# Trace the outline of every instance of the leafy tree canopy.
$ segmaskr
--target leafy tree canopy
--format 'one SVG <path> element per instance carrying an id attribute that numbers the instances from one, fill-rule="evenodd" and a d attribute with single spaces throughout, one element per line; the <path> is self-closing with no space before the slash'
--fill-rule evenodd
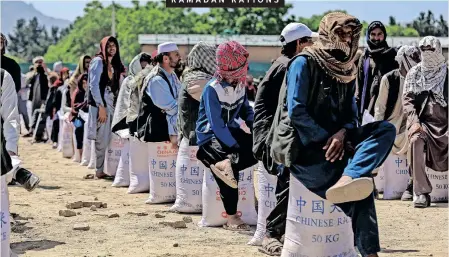
<path id="1" fill-rule="evenodd" d="M 214 35 L 229 34 L 278 35 L 285 25 L 294 21 L 304 23 L 314 31 L 317 31 L 322 17 L 331 11 L 318 15 L 314 15 L 308 18 L 288 15 L 289 10 L 294 6 L 287 4 L 282 8 L 241 8 L 237 9 L 229 8 L 211 8 L 207 13 L 199 14 L 185 8 L 166 8 L 163 1 L 156 2 L 150 1 L 143 5 L 136 0 L 132 1 L 133 6 L 128 8 L 116 4 L 104 7 L 99 0 L 95 0 L 86 4 L 83 16 L 77 18 L 71 26 L 63 31 L 59 31 L 55 28 L 51 30 L 51 35 L 33 19 L 28 24 L 23 20 L 18 21 L 15 32 L 9 36 L 12 41 L 9 48 L 10 54 L 24 60 L 31 60 L 33 56 L 45 54 L 46 61 L 51 62 L 59 60 L 71 63 L 76 63 L 79 57 L 84 54 L 94 55 L 99 50 L 99 43 L 102 38 L 111 34 L 112 20 L 112 11 L 114 6 L 116 23 L 116 35 L 120 44 L 120 52 L 123 60 L 126 64 L 141 50 L 138 41 L 138 34 L 210 34 Z M 447 23 L 442 16 L 437 19 L 430 11 L 421 13 L 415 20 L 407 24 L 399 24 L 394 17 L 390 17 L 389 24 L 385 24 L 389 36 L 395 36 L 414 37 L 427 35 L 442 36 L 448 36 Z M 363 21 L 364 29 L 361 33 L 365 34 L 368 23 Z M 344 10 L 334 10 L 344 12 Z"/>

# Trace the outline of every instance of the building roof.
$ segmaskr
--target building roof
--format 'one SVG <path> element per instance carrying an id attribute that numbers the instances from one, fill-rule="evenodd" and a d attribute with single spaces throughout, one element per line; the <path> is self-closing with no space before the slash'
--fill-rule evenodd
<path id="1" fill-rule="evenodd" d="M 164 42 L 173 42 L 179 45 L 194 45 L 200 41 L 202 41 L 213 44 L 219 44 L 231 40 L 237 41 L 244 45 L 251 46 L 282 46 L 279 40 L 279 36 L 273 35 L 248 35 L 226 36 L 218 35 L 216 36 L 212 35 L 190 34 L 140 34 L 138 37 L 139 44 L 144 45 L 157 45 Z M 418 37 L 387 37 L 388 44 L 392 47 L 396 47 L 402 45 L 418 45 L 420 38 Z M 449 38 L 445 37 L 438 37 L 444 49 L 449 47 Z M 367 46 L 365 38 L 361 38 L 359 46 L 363 47 Z"/>

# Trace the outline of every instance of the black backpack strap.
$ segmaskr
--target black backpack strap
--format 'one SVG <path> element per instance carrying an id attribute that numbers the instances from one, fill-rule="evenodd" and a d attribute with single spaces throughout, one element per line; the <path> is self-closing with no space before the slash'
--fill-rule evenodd
<path id="1" fill-rule="evenodd" d="M 175 98 L 176 98 L 173 91 L 171 84 L 169 80 L 165 74 L 162 70 L 163 69 L 159 68 L 158 75 L 159 76 L 163 78 L 167 83 L 169 86 L 170 92 L 174 99 Z"/>
<path id="2" fill-rule="evenodd" d="M 4 76 L 5 74 L 4 69 L 1 69 L 0 72 L 0 83 L 1 87 L 3 84 Z"/>

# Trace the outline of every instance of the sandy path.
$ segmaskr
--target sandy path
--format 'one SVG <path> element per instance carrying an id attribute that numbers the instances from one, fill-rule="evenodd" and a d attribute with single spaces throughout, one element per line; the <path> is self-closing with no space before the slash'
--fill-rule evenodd
<path id="1" fill-rule="evenodd" d="M 167 217 L 156 220 L 154 213 L 167 210 L 169 205 L 149 205 L 143 204 L 149 194 L 128 195 L 125 188 L 110 188 L 111 181 L 88 181 L 80 179 L 88 172 L 87 167 L 81 167 L 67 159 L 63 159 L 61 154 L 51 149 L 50 145 L 30 145 L 25 139 L 20 140 L 20 154 L 25 166 L 40 176 L 42 181 L 40 187 L 30 194 L 21 187 L 10 187 L 11 211 L 23 217 L 32 217 L 26 221 L 21 220 L 25 225 L 17 227 L 17 231 L 12 234 L 12 249 L 23 256 L 43 256 L 48 257 L 77 256 L 96 257 L 100 256 L 161 257 L 233 257 L 265 256 L 258 253 L 257 248 L 245 245 L 252 235 L 226 231 L 215 228 L 200 228 L 195 225 L 201 217 L 192 215 L 194 223 L 187 224 L 187 229 L 175 229 L 161 226 L 158 222 L 182 220 L 183 214 L 161 213 Z M 380 225 L 381 240 L 384 251 L 379 256 L 403 257 L 420 256 L 433 256 L 444 257 L 448 256 L 448 222 L 447 203 L 423 210 L 411 208 L 411 204 L 398 201 L 378 201 L 376 204 Z M 65 203 L 79 200 L 93 201 L 95 197 L 108 204 L 108 209 L 100 209 L 95 212 L 85 208 L 78 210 L 82 214 L 75 217 L 67 218 L 58 216 L 58 211 L 65 208 Z M 72 228 L 74 223 L 87 223 L 90 227 L 90 231 L 74 231 Z M 146 212 L 150 215 L 141 217 L 128 214 L 128 212 Z M 112 219 L 98 215 L 118 213 L 121 217 Z M 173 243 L 178 243 L 180 247 L 174 247 Z"/>

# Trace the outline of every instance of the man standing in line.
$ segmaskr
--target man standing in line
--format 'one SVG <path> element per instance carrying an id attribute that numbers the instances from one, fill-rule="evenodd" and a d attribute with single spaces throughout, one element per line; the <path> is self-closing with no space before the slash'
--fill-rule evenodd
<path id="1" fill-rule="evenodd" d="M 380 85 L 379 95 L 376 102 L 374 120 L 379 121 L 386 120 L 393 124 L 396 128 L 396 138 L 392 150 L 392 154 L 405 156 L 407 153 L 408 141 L 406 125 L 407 117 L 403 110 L 402 96 L 404 89 L 404 80 L 409 70 L 420 62 L 420 51 L 418 47 L 406 45 L 400 48 L 397 54 L 396 59 L 399 65 L 399 68 L 385 74 L 382 78 Z M 410 188 L 413 183 L 409 183 Z M 412 192 L 412 187 L 408 191 Z"/>
<path id="2" fill-rule="evenodd" d="M 440 41 L 436 37 L 430 36 L 422 38 L 419 44 L 421 55 L 421 63 L 411 68 L 405 79 L 403 99 L 403 108 L 407 118 L 407 122 L 408 136 L 410 141 L 408 150 L 409 170 L 412 178 L 409 186 L 402 196 L 403 200 L 413 201 L 413 194 L 410 189 L 413 188 L 413 192 L 418 196 L 414 204 L 414 208 L 425 208 L 430 206 L 431 202 L 430 194 L 432 191 L 432 186 L 426 174 L 426 166 L 437 172 L 444 172 L 448 170 L 448 75 L 448 68 L 443 55 Z"/>
<path id="3" fill-rule="evenodd" d="M 89 67 L 88 76 L 89 91 L 88 96 L 89 111 L 88 132 L 88 139 L 95 140 L 96 156 L 96 178 L 103 178 L 107 176 L 104 172 L 104 163 L 106 154 L 106 150 L 109 144 L 111 135 L 111 123 L 114 112 L 114 104 L 119 90 L 120 76 L 123 70 L 120 58 L 119 44 L 116 38 L 109 36 L 102 39 L 100 43 L 100 51 L 92 60 Z"/>
<path id="4" fill-rule="evenodd" d="M 38 143 L 44 141 L 44 136 L 46 120 L 45 114 L 42 108 L 46 101 L 49 89 L 49 84 L 46 70 L 46 66 L 44 62 L 44 58 L 42 56 L 38 56 L 33 59 L 34 69 L 27 74 L 26 83 L 30 89 L 29 99 L 32 103 L 32 114 L 33 120 L 30 133 L 26 137 L 34 136 L 33 141 Z"/>
<path id="5" fill-rule="evenodd" d="M 145 79 L 141 97 L 142 104 L 139 113 L 139 126 L 138 130 L 139 138 L 143 138 L 144 142 L 159 142 L 170 141 L 174 148 L 178 147 L 177 115 L 178 113 L 178 105 L 177 100 L 181 84 L 175 72 L 175 68 L 179 68 L 181 59 L 179 53 L 177 45 L 171 42 L 167 42 L 158 45 L 158 55 L 155 57 L 158 64 Z"/>
<path id="6" fill-rule="evenodd" d="M 291 174 L 313 193 L 337 205 L 351 218 L 354 235 L 354 242 L 363 257 L 377 257 L 380 247 L 377 219 L 374 202 L 372 171 L 383 163 L 390 152 L 395 138 L 395 129 L 393 125 L 385 121 L 370 123 L 361 127 L 357 126 L 357 110 L 354 97 L 354 82 L 357 73 L 354 60 L 358 47 L 362 25 L 358 19 L 345 13 L 333 12 L 323 17 L 319 29 L 319 41 L 306 49 L 288 64 L 286 79 L 286 91 L 282 87 L 280 99 L 286 99 L 287 111 L 294 131 L 298 136 L 297 141 L 299 154 L 290 167 Z"/>
<path id="7" fill-rule="evenodd" d="M 291 58 L 300 53 L 304 48 L 313 44 L 312 38 L 317 36 L 306 25 L 299 23 L 290 23 L 285 27 L 281 33 L 280 40 L 282 44 L 282 55 L 275 60 L 260 84 L 259 84 L 254 108 L 255 112 L 254 116 L 253 135 L 253 152 L 256 158 L 263 163 L 265 168 L 270 174 L 277 175 L 276 197 L 277 201 L 276 206 L 267 218 L 266 236 L 263 241 L 260 251 L 273 256 L 280 256 L 282 251 L 282 245 L 281 238 L 285 233 L 289 191 L 289 171 L 282 166 L 279 166 L 271 160 L 269 148 L 270 146 L 265 143 L 277 108 L 280 89 L 286 73 L 287 66 Z"/>
<path id="8" fill-rule="evenodd" d="M 0 41 L 1 59 L 1 68 L 2 68 L 8 72 L 12 77 L 15 85 L 15 89 L 18 93 L 21 88 L 22 83 L 21 82 L 21 71 L 20 67 L 17 63 L 17 62 L 10 58 L 6 56 L 5 56 L 7 45 L 8 47 L 8 42 L 5 35 L 1 33 Z"/>
<path id="9" fill-rule="evenodd" d="M 208 82 L 203 91 L 200 101 L 199 113 L 196 128 L 197 141 L 199 148 L 197 152 L 197 159 L 203 163 L 206 167 L 211 169 L 219 188 L 222 200 L 227 216 L 227 223 L 223 228 L 235 231 L 246 231 L 250 229 L 237 214 L 237 207 L 239 198 L 238 183 L 239 172 L 256 164 L 257 162 L 252 153 L 252 126 L 254 118 L 254 114 L 247 97 L 245 88 L 249 54 L 243 46 L 235 41 L 231 41 L 220 44 L 216 52 L 217 69 L 214 77 Z M 245 132 L 236 121 L 237 117 L 243 120 L 251 131 Z"/>
<path id="10" fill-rule="evenodd" d="M 395 60 L 396 54 L 396 49 L 389 47 L 386 41 L 387 35 L 385 26 L 379 21 L 373 21 L 368 27 L 366 37 L 368 46 L 365 51 L 361 56 L 358 62 L 358 70 L 356 82 L 356 100 L 359 112 L 359 121 L 362 121 L 366 109 L 368 115 L 374 116 L 374 105 L 377 99 L 382 76 L 394 69 L 398 68 L 398 64 Z"/>

